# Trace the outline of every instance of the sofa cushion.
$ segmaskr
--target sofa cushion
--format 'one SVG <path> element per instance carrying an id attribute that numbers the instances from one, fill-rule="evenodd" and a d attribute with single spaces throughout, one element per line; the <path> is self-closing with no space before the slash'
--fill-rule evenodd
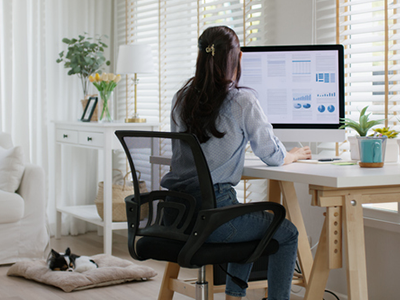
<path id="1" fill-rule="evenodd" d="M 24 170 L 23 154 L 21 146 L 17 146 L 9 149 L 0 148 L 0 190 L 13 193 L 18 189 Z"/>
<path id="2" fill-rule="evenodd" d="M 16 222 L 23 218 L 24 212 L 24 201 L 20 195 L 16 193 L 7 192 L 0 190 L 0 224 L 11 223 Z"/>

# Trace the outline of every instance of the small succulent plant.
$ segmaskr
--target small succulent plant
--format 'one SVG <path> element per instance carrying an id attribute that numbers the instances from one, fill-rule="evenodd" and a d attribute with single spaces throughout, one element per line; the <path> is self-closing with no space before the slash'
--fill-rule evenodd
<path id="1" fill-rule="evenodd" d="M 375 120 L 369 120 L 370 112 L 369 114 L 365 114 L 367 109 L 368 109 L 368 105 L 361 110 L 359 120 L 358 122 L 353 120 L 349 118 L 341 118 L 341 120 L 343 124 L 340 128 L 351 128 L 357 131 L 357 133 L 361 136 L 366 136 L 369 130 L 374 126 L 382 123 L 385 119 Z"/>

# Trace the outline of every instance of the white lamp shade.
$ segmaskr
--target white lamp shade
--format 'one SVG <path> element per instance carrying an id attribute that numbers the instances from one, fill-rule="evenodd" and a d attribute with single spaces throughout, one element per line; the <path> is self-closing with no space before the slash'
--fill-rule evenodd
<path id="1" fill-rule="evenodd" d="M 119 74 L 149 73 L 154 72 L 154 68 L 153 59 L 151 52 L 151 46 L 146 44 L 132 44 L 128 45 L 120 45 L 119 50 L 116 73 Z"/>

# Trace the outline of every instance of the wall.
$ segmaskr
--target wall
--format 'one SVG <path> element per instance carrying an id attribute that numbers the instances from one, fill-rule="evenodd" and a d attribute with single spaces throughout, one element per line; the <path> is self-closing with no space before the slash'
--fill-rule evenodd
<path id="1" fill-rule="evenodd" d="M 369 300 L 396 300 L 400 298 L 397 287 L 398 282 L 397 278 L 398 268 L 400 261 L 399 251 L 400 247 L 400 238 L 399 233 L 370 227 L 365 227 L 365 236 L 367 263 Z M 300 1 L 292 0 L 273 0 L 270 5 L 269 19 L 266 24 L 271 24 L 272 19 L 275 24 L 269 28 L 268 39 L 269 43 L 274 44 L 307 44 L 312 42 L 312 4 L 313 0 L 304 0 Z M 318 241 L 321 227 L 324 219 L 322 214 L 325 210 L 321 208 L 310 206 L 311 197 L 308 193 L 308 187 L 303 184 L 296 184 L 296 189 L 307 230 L 313 245 Z M 345 268 L 331 271 L 327 286 L 329 290 L 346 295 L 347 293 L 346 273 Z M 325 299 L 332 299 L 327 295 Z M 294 292 L 300 289 L 293 288 Z M 343 300 L 345 297 L 339 297 Z"/>

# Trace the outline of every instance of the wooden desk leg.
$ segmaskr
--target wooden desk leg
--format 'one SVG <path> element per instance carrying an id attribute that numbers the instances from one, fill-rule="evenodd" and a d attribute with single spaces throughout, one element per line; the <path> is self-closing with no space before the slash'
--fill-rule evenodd
<path id="1" fill-rule="evenodd" d="M 319 300 L 323 299 L 325 287 L 328 279 L 330 270 L 329 268 L 327 234 L 327 219 L 325 219 L 323 227 L 321 233 L 318 246 L 313 265 L 308 286 L 307 286 L 305 295 L 304 300 Z"/>
<path id="2" fill-rule="evenodd" d="M 277 203 L 281 203 L 281 191 L 279 183 L 279 181 L 273 180 L 268 180 L 268 201 Z"/>
<path id="3" fill-rule="evenodd" d="M 343 210 L 344 234 L 346 243 L 347 273 L 348 294 L 349 300 L 368 300 L 367 279 L 365 247 L 363 213 L 361 195 L 346 195 Z"/>
<path id="4" fill-rule="evenodd" d="M 286 206 L 288 219 L 296 226 L 299 233 L 298 246 L 298 253 L 299 261 L 304 278 L 305 287 L 307 287 L 309 283 L 309 280 L 313 263 L 313 259 L 307 235 L 306 230 L 301 212 L 296 193 L 293 182 L 280 181 L 279 182 L 283 198 L 284 205 Z"/>
<path id="5" fill-rule="evenodd" d="M 342 268 L 342 207 L 338 206 L 339 207 L 327 207 L 326 218 L 327 245 L 328 261 L 329 269 L 335 269 Z"/>
<path id="6" fill-rule="evenodd" d="M 208 283 L 208 299 L 210 300 L 214 300 L 214 270 L 213 272 L 214 266 L 212 265 L 206 265 L 206 279 Z"/>
<path id="7" fill-rule="evenodd" d="M 170 284 L 170 279 L 174 279 L 178 278 L 180 267 L 178 264 L 170 262 L 169 261 L 166 265 L 159 293 L 158 300 L 172 300 L 174 293 L 174 291 L 169 288 Z"/>

